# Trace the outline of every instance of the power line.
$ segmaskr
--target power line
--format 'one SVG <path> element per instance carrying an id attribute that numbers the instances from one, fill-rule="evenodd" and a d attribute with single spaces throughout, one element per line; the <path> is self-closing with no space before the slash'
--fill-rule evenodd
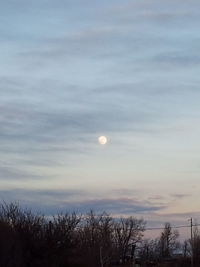
<path id="1" fill-rule="evenodd" d="M 171 226 L 172 229 L 185 228 L 190 228 L 191 226 L 192 225 L 181 225 L 179 226 Z M 166 227 L 154 227 L 156 228 L 153 227 L 151 228 L 146 228 L 144 229 L 149 231 L 152 230 L 162 230 Z M 200 226 L 200 224 L 193 224 L 192 226 Z"/>

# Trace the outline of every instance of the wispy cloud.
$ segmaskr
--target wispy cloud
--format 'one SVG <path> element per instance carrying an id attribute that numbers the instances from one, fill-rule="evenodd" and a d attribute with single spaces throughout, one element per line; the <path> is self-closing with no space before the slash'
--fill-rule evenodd
<path id="1" fill-rule="evenodd" d="M 128 214 L 134 212 L 154 215 L 175 200 L 183 201 L 191 192 L 185 187 L 184 192 L 173 193 L 173 184 L 164 195 L 160 191 L 161 185 L 149 187 L 160 178 L 164 182 L 179 179 L 188 179 L 188 170 L 192 170 L 193 175 L 198 175 L 199 170 L 193 162 L 198 160 L 200 130 L 198 120 L 200 114 L 199 103 L 199 39 L 199 1 L 192 0 L 192 4 L 185 0 L 153 1 L 144 0 L 123 2 L 119 0 L 104 1 L 57 1 L 35 0 L 28 3 L 24 0 L 0 2 L 1 59 L 0 72 L 0 158 L 0 181 L 5 187 L 6 179 L 14 191 L 1 191 L 3 198 L 12 200 L 16 199 L 23 200 L 35 207 L 41 207 L 37 199 L 49 200 L 44 206 L 44 210 L 51 211 L 65 207 L 82 211 L 90 208 Z M 51 181 L 51 187 L 55 186 L 66 188 L 81 188 L 77 192 L 68 190 L 61 192 L 17 190 L 19 183 L 27 183 L 26 187 L 44 188 L 44 180 Z M 94 194 L 107 187 L 108 191 L 101 197 L 92 194 L 88 197 L 83 188 L 91 189 L 98 179 L 99 188 L 95 187 Z M 108 135 L 111 141 L 104 148 L 97 146 L 97 137 L 101 134 Z M 145 192 L 132 197 L 139 188 L 146 186 L 149 191 L 147 196 Z M 127 183 L 132 190 L 126 188 Z"/>
<path id="2" fill-rule="evenodd" d="M 181 193 L 177 194 L 179 193 L 175 194 L 172 194 L 171 196 L 177 199 L 180 199 L 190 197 L 190 194 L 185 194 Z"/>
<path id="3" fill-rule="evenodd" d="M 44 212 L 50 213 L 50 212 L 54 213 L 62 211 L 66 211 L 70 212 L 75 211 L 79 213 L 85 213 L 92 209 L 97 212 L 101 212 L 105 211 L 112 214 L 113 216 L 120 215 L 129 215 L 151 213 L 164 209 L 167 206 L 153 204 L 148 201 L 140 201 L 130 197 L 122 198 L 94 198 L 91 193 L 86 191 L 80 190 L 41 190 L 19 189 L 14 189 L 12 190 L 9 189 L 5 190 L 0 190 L 1 200 L 14 201 L 18 201 L 24 205 L 30 205 L 35 211 L 38 208 Z"/>

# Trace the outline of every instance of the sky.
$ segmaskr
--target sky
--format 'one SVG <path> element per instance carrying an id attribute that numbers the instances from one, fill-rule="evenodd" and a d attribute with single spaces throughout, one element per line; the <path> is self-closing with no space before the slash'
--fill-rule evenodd
<path id="1" fill-rule="evenodd" d="M 131 1 L 113 0 L 108 1 L 86 0 L 0 0 L 0 201 L 17 201 L 21 204 L 46 214 L 53 214 L 62 210 L 75 211 L 84 213 L 92 209 L 98 212 L 105 211 L 117 217 L 132 215 L 145 218 L 150 225 L 159 225 L 167 220 L 177 224 L 189 224 L 188 220 L 191 216 L 200 222 L 199 204 L 200 200 L 200 145 L 199 141 L 200 131 L 200 88 L 200 53 L 200 4 L 199 0 L 170 0 L 166 1 L 150 0 Z M 108 139 L 107 145 L 100 145 L 97 138 L 104 134 Z"/>

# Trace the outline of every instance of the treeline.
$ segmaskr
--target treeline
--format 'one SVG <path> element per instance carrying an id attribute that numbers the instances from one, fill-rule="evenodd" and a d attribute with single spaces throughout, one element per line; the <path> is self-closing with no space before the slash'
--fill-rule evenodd
<path id="1" fill-rule="evenodd" d="M 186 266 L 190 266 L 192 251 L 193 249 L 193 260 L 194 266 L 200 266 L 200 236 L 198 230 L 195 228 L 193 241 L 191 246 L 191 239 L 182 244 L 177 241 L 179 235 L 177 231 L 173 231 L 169 223 L 166 223 L 161 236 L 154 240 L 144 240 L 143 235 L 145 228 L 145 220 L 132 217 L 116 219 L 105 213 L 98 215 L 91 211 L 87 214 L 81 215 L 74 213 L 62 213 L 55 216 L 50 219 L 40 214 L 36 214 L 29 210 L 25 210 L 21 208 L 16 204 L 2 204 L 0 207 L 0 267 L 80 267 L 133 266 L 133 262 L 136 261 L 142 266 L 168 266 L 164 264 L 169 261 L 170 266 Z M 175 257 L 181 253 L 181 257 Z"/>

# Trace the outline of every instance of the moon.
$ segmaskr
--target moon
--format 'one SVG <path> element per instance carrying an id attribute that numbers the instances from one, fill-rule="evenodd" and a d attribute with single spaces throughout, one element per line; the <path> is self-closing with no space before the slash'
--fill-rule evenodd
<path id="1" fill-rule="evenodd" d="M 107 143 L 107 138 L 105 136 L 102 136 L 98 137 L 98 140 L 99 144 L 104 145 Z"/>

